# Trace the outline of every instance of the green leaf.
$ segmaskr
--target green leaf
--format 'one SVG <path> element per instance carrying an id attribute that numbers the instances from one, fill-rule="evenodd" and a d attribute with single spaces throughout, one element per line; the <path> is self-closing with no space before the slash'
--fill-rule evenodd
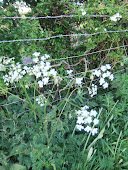
<path id="1" fill-rule="evenodd" d="M 7 170 L 2 166 L 0 166 L 0 170 Z"/>
<path id="2" fill-rule="evenodd" d="M 22 165 L 18 164 L 13 164 L 10 168 L 10 170 L 26 170 L 26 167 Z"/>

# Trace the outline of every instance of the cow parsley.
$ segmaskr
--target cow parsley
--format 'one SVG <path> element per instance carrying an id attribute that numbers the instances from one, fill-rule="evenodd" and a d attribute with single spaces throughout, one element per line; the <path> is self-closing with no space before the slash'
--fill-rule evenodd
<path id="1" fill-rule="evenodd" d="M 32 60 L 33 61 L 32 65 L 27 66 L 19 63 L 16 63 L 15 65 L 14 58 L 4 60 L 4 66 L 8 66 L 6 65 L 10 64 L 10 68 L 7 72 L 3 77 L 4 81 L 6 84 L 7 85 L 20 81 L 23 77 L 27 75 L 35 77 L 38 84 L 40 88 L 48 84 L 50 77 L 56 79 L 57 75 L 57 73 L 54 68 L 53 70 L 51 67 L 52 67 L 51 64 L 47 60 L 50 56 L 47 54 L 42 55 L 44 56 L 38 57 L 40 56 L 40 52 L 37 52 L 33 53 L 33 57 L 34 56 Z"/>
<path id="2" fill-rule="evenodd" d="M 121 20 L 119 19 L 123 17 L 118 13 L 116 13 L 116 14 L 111 17 L 110 16 L 111 21 L 115 21 L 119 20 Z"/>
<path id="3" fill-rule="evenodd" d="M 99 83 L 103 88 L 104 89 L 105 89 L 109 87 L 108 79 L 109 80 L 113 81 L 114 77 L 114 76 L 110 71 L 111 67 L 110 64 L 105 64 L 107 65 L 102 65 L 98 70 L 97 68 L 94 72 L 93 70 L 92 76 L 94 79 L 94 75 L 95 76 L 99 78 Z M 89 93 L 91 97 L 92 97 L 97 94 L 97 85 L 92 84 L 90 89 L 89 87 L 88 89 Z"/>
<path id="4" fill-rule="evenodd" d="M 37 99 L 35 99 L 38 104 L 42 107 L 46 104 L 47 101 L 43 94 L 42 94 L 37 97 L 35 98 Z"/>
<path id="5" fill-rule="evenodd" d="M 83 78 L 76 78 L 76 83 L 77 85 L 81 85 L 82 83 Z"/>
<path id="6" fill-rule="evenodd" d="M 83 130 L 88 133 L 91 132 L 93 136 L 94 135 L 98 133 L 98 128 L 92 128 L 100 123 L 99 122 L 99 121 L 96 117 L 98 113 L 94 110 L 89 111 L 89 108 L 86 104 L 83 108 L 82 106 L 80 111 L 79 109 L 76 113 L 77 114 L 76 129 L 80 131 Z"/>

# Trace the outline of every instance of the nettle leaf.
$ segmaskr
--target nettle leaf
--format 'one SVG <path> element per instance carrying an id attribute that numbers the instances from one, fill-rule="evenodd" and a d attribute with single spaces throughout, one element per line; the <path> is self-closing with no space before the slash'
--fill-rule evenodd
<path id="1" fill-rule="evenodd" d="M 11 166 L 9 170 L 27 170 L 25 166 L 19 164 L 15 164 Z"/>
<path id="2" fill-rule="evenodd" d="M 10 102 L 14 102 L 19 101 L 19 95 L 10 95 L 8 98 L 9 103 Z"/>

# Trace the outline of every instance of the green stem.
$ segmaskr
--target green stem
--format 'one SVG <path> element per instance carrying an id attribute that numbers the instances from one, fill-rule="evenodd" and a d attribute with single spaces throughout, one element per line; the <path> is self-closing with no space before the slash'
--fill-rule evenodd
<path id="1" fill-rule="evenodd" d="M 92 129 L 89 134 L 84 147 L 83 151 L 85 151 L 86 148 L 91 135 L 93 129 L 95 125 L 94 126 L 93 124 Z M 98 119 L 100 115 L 103 108 L 100 109 L 102 110 L 100 110 L 98 115 L 97 118 Z M 85 139 L 84 137 L 83 141 Z"/>
<path id="2" fill-rule="evenodd" d="M 39 119 L 43 122 L 43 121 L 36 111 L 35 112 L 35 108 L 30 100 L 26 89 L 23 84 L 22 82 L 21 85 L 25 93 L 27 101 L 31 109 L 33 110 L 35 119 L 37 123 L 36 117 L 37 115 Z"/>
<path id="3" fill-rule="evenodd" d="M 63 111 L 66 106 L 67 103 L 69 99 L 73 93 L 77 88 L 72 91 L 67 100 L 66 99 L 69 93 L 71 86 L 70 84 L 70 86 L 67 93 L 65 98 L 64 101 L 66 100 L 66 102 L 60 114 L 59 115 L 59 119 L 61 115 L 62 115 Z M 49 145 L 51 140 L 56 128 L 57 120 L 56 123 L 54 127 L 50 137 L 49 140 L 48 145 Z M 61 105 L 62 105 L 62 104 L 61 103 Z M 60 106 L 59 105 L 59 107 L 60 107 Z"/>

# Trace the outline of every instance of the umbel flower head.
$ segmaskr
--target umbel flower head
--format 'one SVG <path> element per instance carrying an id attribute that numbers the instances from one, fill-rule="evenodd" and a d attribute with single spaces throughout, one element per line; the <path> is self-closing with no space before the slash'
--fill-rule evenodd
<path id="1" fill-rule="evenodd" d="M 44 55 L 40 57 L 40 52 L 36 52 L 32 54 L 34 56 L 32 60 L 33 61 L 32 65 L 29 66 L 18 63 L 15 64 L 14 59 L 14 58 L 10 60 L 8 59 L 4 61 L 5 65 L 10 64 L 10 69 L 3 77 L 4 81 L 6 84 L 7 85 L 20 81 L 23 77 L 27 75 L 31 76 L 35 76 L 37 82 L 40 88 L 48 84 L 50 77 L 55 78 L 56 80 L 57 74 L 57 73 L 54 68 L 53 70 L 51 64 L 47 60 L 50 56 L 48 54 L 44 54 Z"/>
<path id="2" fill-rule="evenodd" d="M 37 97 L 35 98 L 37 99 L 35 99 L 38 104 L 42 107 L 44 106 L 47 101 L 43 94 L 42 94 Z"/>
<path id="3" fill-rule="evenodd" d="M 109 85 L 108 80 L 113 81 L 114 77 L 114 76 L 110 71 L 111 67 L 110 64 L 105 64 L 107 65 L 103 65 L 98 69 L 97 69 L 92 73 L 93 77 L 95 76 L 99 78 L 99 85 L 103 87 L 103 89 L 105 89 L 109 87 Z M 92 84 L 90 89 L 89 87 L 88 89 L 89 93 L 91 97 L 92 97 L 97 94 L 97 85 Z"/>
<path id="4" fill-rule="evenodd" d="M 82 106 L 80 111 L 79 109 L 76 113 L 77 114 L 76 129 L 80 131 L 81 131 L 83 130 L 88 133 L 91 132 L 93 136 L 94 135 L 98 133 L 98 128 L 92 128 L 93 126 L 97 126 L 99 124 L 99 120 L 96 118 L 98 113 L 94 110 L 93 109 L 89 111 L 89 108 L 86 104 L 83 108 Z"/>
<path id="5" fill-rule="evenodd" d="M 110 16 L 111 21 L 115 21 L 119 20 L 121 20 L 119 19 L 123 17 L 118 13 L 116 13 L 116 14 L 111 17 Z"/>
<path id="6" fill-rule="evenodd" d="M 76 85 L 81 85 L 82 83 L 83 78 L 76 78 Z"/>

